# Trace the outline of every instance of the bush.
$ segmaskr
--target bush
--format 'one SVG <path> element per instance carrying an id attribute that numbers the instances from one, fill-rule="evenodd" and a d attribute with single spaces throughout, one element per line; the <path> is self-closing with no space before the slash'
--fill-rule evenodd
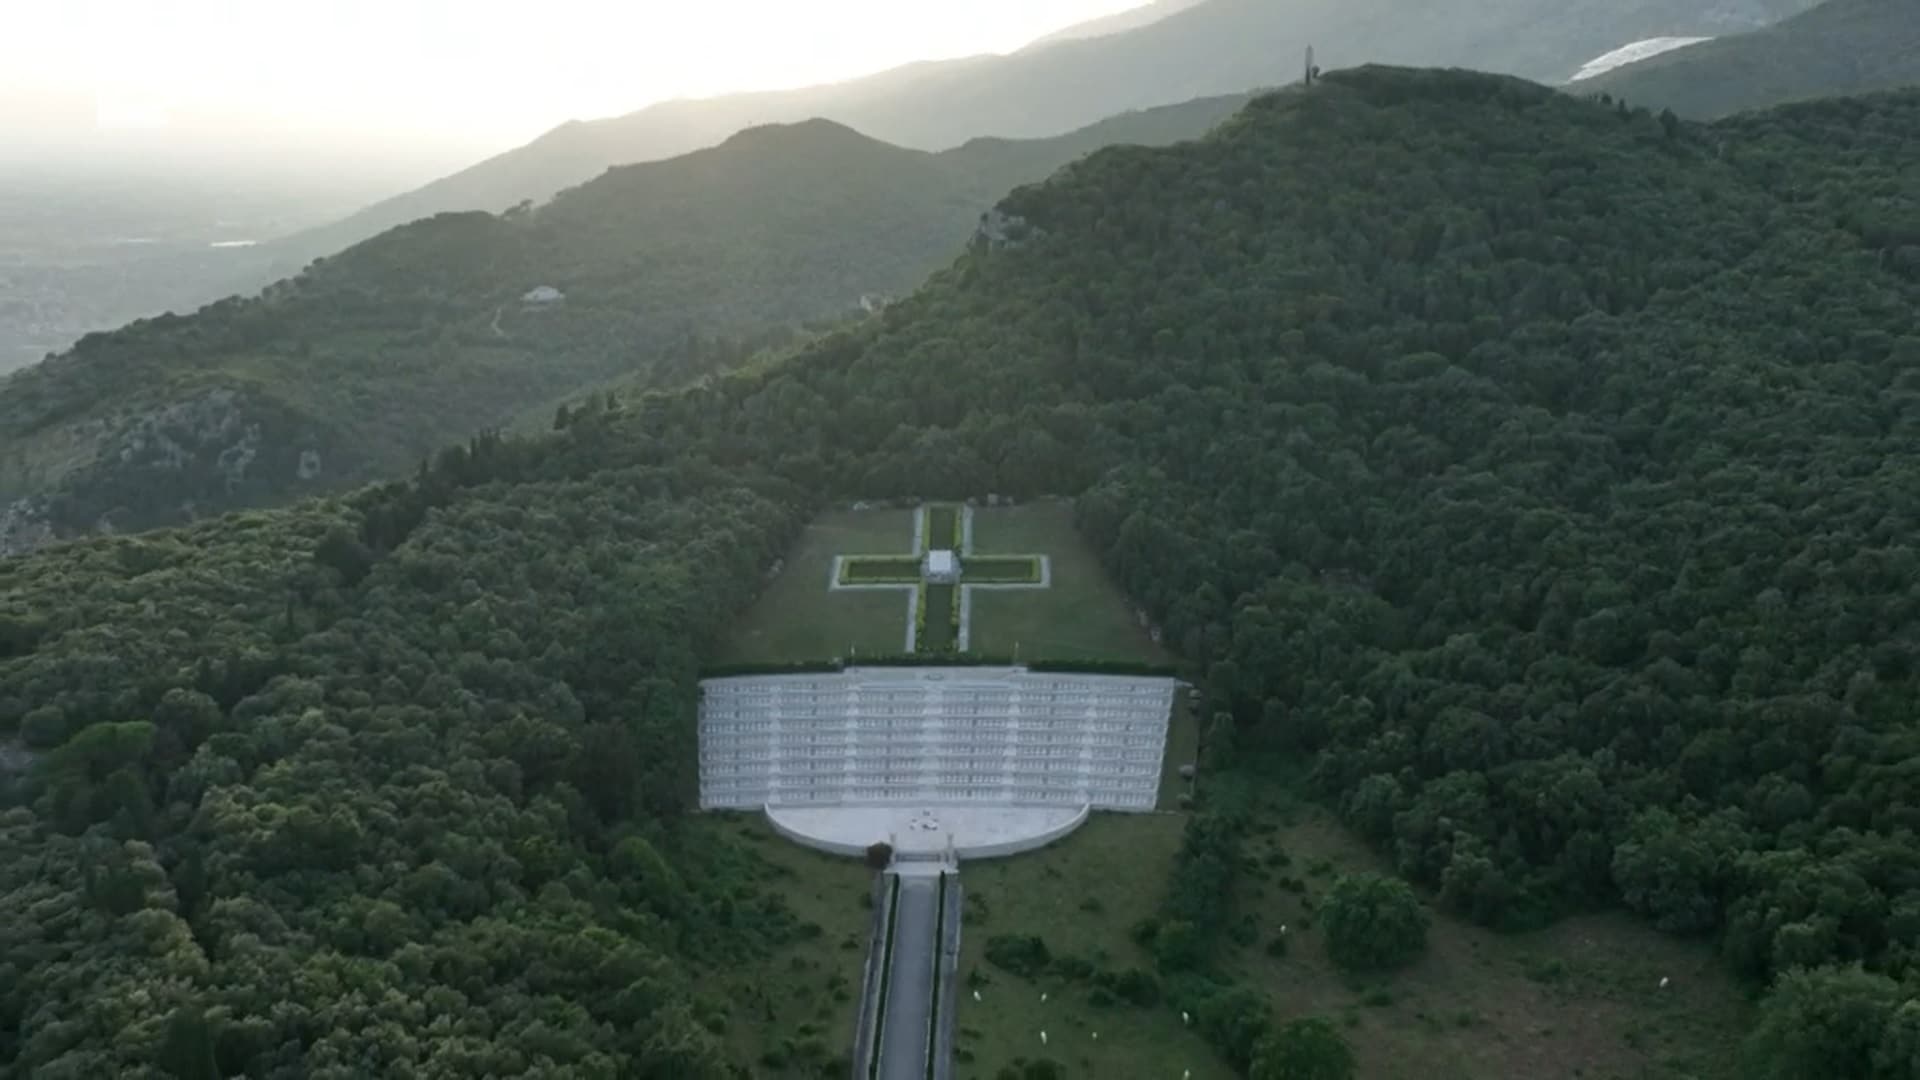
<path id="1" fill-rule="evenodd" d="M 1371 873 L 1344 875 L 1335 881 L 1320 906 L 1329 956 L 1342 967 L 1358 971 L 1388 970 L 1406 965 L 1422 953 L 1426 945 L 1427 916 L 1415 894 L 1405 882 Z"/>
<path id="2" fill-rule="evenodd" d="M 1264 1039 L 1256 1050 L 1250 1076 L 1254 1080 L 1349 1080 L 1354 1075 L 1355 1065 L 1352 1051 L 1337 1028 L 1325 1019 L 1310 1017 L 1291 1021 Z"/>
<path id="3" fill-rule="evenodd" d="M 1182 920 L 1175 920 L 1161 925 L 1152 946 L 1157 966 L 1164 972 L 1197 970 L 1204 958 L 1204 941 L 1193 924 Z"/>
<path id="4" fill-rule="evenodd" d="M 1247 1073 L 1255 1057 L 1256 1048 L 1266 1039 L 1271 1029 L 1271 1006 L 1265 995 L 1250 987 L 1236 985 L 1224 987 L 1201 1002 L 1195 1011 L 1195 1023 L 1200 1032 L 1238 1072 Z"/>
<path id="5" fill-rule="evenodd" d="M 1094 974 L 1094 966 L 1086 959 L 1076 954 L 1064 954 L 1055 958 L 1052 964 L 1054 972 L 1065 978 L 1072 980 L 1080 980 L 1088 978 Z"/>
<path id="6" fill-rule="evenodd" d="M 1138 969 L 1130 969 L 1120 972 L 1103 972 L 1097 975 L 1094 980 L 1097 986 L 1117 998 L 1142 1008 L 1151 1007 L 1157 1004 L 1161 997 L 1161 989 L 1158 979 L 1149 972 Z"/>
<path id="7" fill-rule="evenodd" d="M 988 939 L 985 949 L 985 957 L 991 963 L 1011 973 L 1030 978 L 1043 974 L 1051 962 L 1051 954 L 1041 937 L 1029 935 L 996 935 Z"/>
<path id="8" fill-rule="evenodd" d="M 1137 921 L 1129 930 L 1131 941 L 1143 948 L 1152 949 L 1160 928 L 1160 920 L 1152 915 Z"/>

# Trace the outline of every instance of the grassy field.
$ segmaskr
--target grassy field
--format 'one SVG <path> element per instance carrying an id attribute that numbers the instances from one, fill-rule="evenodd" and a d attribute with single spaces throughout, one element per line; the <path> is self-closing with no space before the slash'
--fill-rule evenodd
<path id="1" fill-rule="evenodd" d="M 1580 916 L 1535 933 L 1503 936 L 1436 913 L 1427 955 L 1406 972 L 1356 980 L 1332 967 L 1303 897 L 1278 886 L 1280 876 L 1304 879 L 1308 898 L 1320 895 L 1341 871 L 1380 867 L 1375 857 L 1317 807 L 1289 802 L 1283 794 L 1265 809 L 1234 897 L 1235 919 L 1254 930 L 1243 946 L 1223 939 L 1220 969 L 1270 996 L 1277 1019 L 1318 1014 L 1339 1023 L 1357 1054 L 1360 1076 L 1369 1080 L 1482 1080 L 1503 1077 L 1657 1080 L 1730 1077 L 1735 1045 L 1750 1021 L 1750 1006 L 1704 945 L 1670 939 L 1623 915 Z M 984 943 L 994 934 L 1038 934 L 1054 955 L 1077 954 L 1114 970 L 1152 965 L 1127 932 L 1160 901 L 1184 820 L 1180 815 L 1098 816 L 1083 831 L 1053 847 L 1001 862 L 968 865 L 963 876 L 977 918 L 965 927 L 961 977 L 977 971 L 988 980 L 977 1003 L 964 991 L 959 1004 L 963 1078 L 989 1078 L 1015 1058 L 1051 1057 L 1075 1077 L 1179 1076 L 1188 1068 L 1196 1080 L 1228 1077 L 1225 1064 L 1166 1007 L 1094 1006 L 1086 984 L 1048 975 L 1030 982 L 984 962 Z M 1283 924 L 1288 926 L 1285 956 L 1266 951 Z"/>
<path id="2" fill-rule="evenodd" d="M 1102 572 L 1094 555 L 1073 527 L 1071 506 L 1065 502 L 1043 502 L 1020 507 L 976 509 L 974 519 L 974 551 L 983 556 L 1020 554 L 1047 555 L 1051 558 L 1052 588 L 1028 591 L 976 591 L 973 596 L 970 648 L 981 653 L 1018 655 L 1022 660 L 1095 658 L 1164 662 L 1170 658 L 1140 628 L 1128 603 Z"/>
<path id="3" fill-rule="evenodd" d="M 848 559 L 841 564 L 841 584 L 880 583 L 918 583 L 921 576 L 919 559 L 904 558 L 870 558 Z"/>
<path id="4" fill-rule="evenodd" d="M 1051 1058 L 1075 1078 L 1165 1077 L 1174 1080 L 1190 1069 L 1194 1080 L 1231 1080 L 1233 1073 L 1169 1008 L 1097 1007 L 1089 1002 L 1087 986 L 1048 975 L 1032 981 L 1012 975 L 984 961 L 985 942 L 996 933 L 1040 935 L 1054 955 L 1075 954 L 1110 969 L 1151 968 L 1151 959 L 1128 938 L 1127 927 L 1154 912 L 1161 900 L 1186 818 L 1179 815 L 1097 815 L 1073 835 L 1048 848 L 1014 858 L 966 864 L 961 877 L 965 894 L 958 1008 L 955 1075 L 962 1080 L 991 1080 L 1002 1067 L 1019 1059 Z M 1049 1035 L 1045 1047 L 1038 1040 L 1042 1029 Z"/>
<path id="5" fill-rule="evenodd" d="M 1749 1004 L 1706 945 L 1667 937 L 1622 914 L 1570 917 L 1545 930 L 1507 936 L 1436 914 L 1426 955 L 1409 969 L 1384 978 L 1357 980 L 1342 974 L 1328 959 L 1307 905 L 1343 871 L 1391 869 L 1321 809 L 1276 791 L 1245 854 L 1259 868 L 1235 890 L 1236 919 L 1252 919 L 1257 943 L 1240 949 L 1225 965 L 1233 976 L 1267 991 L 1280 1015 L 1317 1014 L 1339 1019 L 1358 1055 L 1361 1076 L 1381 1080 L 1462 1080 L 1498 1076 L 1578 1077 L 1584 1080 L 1637 1080 L 1733 1077 L 1734 1050 L 1751 1019 Z M 1284 957 L 1269 956 L 1265 945 L 1287 924 L 1289 947 Z M 1277 885 L 1282 875 L 1306 882 L 1305 897 Z"/>
<path id="6" fill-rule="evenodd" d="M 761 816 L 754 816 L 712 817 L 712 828 L 730 831 L 753 852 L 763 871 L 762 888 L 777 895 L 802 924 L 819 928 L 804 940 L 788 945 L 749 966 L 715 970 L 699 990 L 702 996 L 730 1005 L 732 1018 L 724 1037 L 735 1059 L 752 1065 L 754 1077 L 797 1078 L 819 1076 L 828 1063 L 845 1061 L 851 1051 L 871 913 L 864 901 L 872 875 L 859 860 L 832 858 L 795 845 L 776 835 Z"/>
<path id="7" fill-rule="evenodd" d="M 955 636 L 952 622 L 953 612 L 957 600 L 955 587 L 951 585 L 937 585 L 929 584 L 925 591 L 926 615 L 923 629 L 924 637 L 918 646 L 920 652 L 941 653 L 953 649 Z"/>
<path id="8" fill-rule="evenodd" d="M 928 525 L 926 531 L 925 547 L 930 550 L 953 550 L 957 548 L 956 538 L 959 531 L 959 507 L 954 504 L 933 504 L 928 509 Z"/>
<path id="9" fill-rule="evenodd" d="M 977 584 L 988 583 L 1038 583 L 1041 577 L 1039 559 L 1034 557 L 1005 557 L 977 556 L 968 558 L 964 562 L 964 576 L 968 582 Z"/>
<path id="10" fill-rule="evenodd" d="M 827 588 L 836 554 L 901 555 L 912 548 L 913 512 L 901 509 L 826 513 L 809 525 L 764 594 L 737 621 L 733 635 L 718 660 L 723 663 L 821 660 L 847 656 L 850 649 L 862 654 L 897 654 L 903 650 L 906 628 L 907 600 L 903 590 L 830 592 Z"/>

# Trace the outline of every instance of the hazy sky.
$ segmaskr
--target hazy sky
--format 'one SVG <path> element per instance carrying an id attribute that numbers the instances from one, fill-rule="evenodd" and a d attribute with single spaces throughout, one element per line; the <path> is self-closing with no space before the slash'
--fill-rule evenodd
<path id="1" fill-rule="evenodd" d="M 525 140 L 565 120 L 619 114 L 663 98 L 801 85 L 857 75 L 917 59 L 1009 50 L 1065 25 L 1140 5 L 1140 0 L 510 0 L 25 0 L 8 4 L 0 56 L 0 126 L 97 124 L 136 128 L 273 127 L 285 134 L 358 132 L 505 147 Z"/>

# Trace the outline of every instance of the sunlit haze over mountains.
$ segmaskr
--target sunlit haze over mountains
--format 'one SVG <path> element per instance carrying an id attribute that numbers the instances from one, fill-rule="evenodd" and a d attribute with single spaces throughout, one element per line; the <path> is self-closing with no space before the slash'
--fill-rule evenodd
<path id="1" fill-rule="evenodd" d="M 1140 6 L 1140 0 L 970 0 L 966 3 L 888 0 L 711 0 L 701 3 L 566 1 L 533 4 L 488 0 L 337 0 L 309 5 L 232 0 L 84 0 L 13 8 L 0 46 L 0 126 L 44 144 L 96 137 L 99 131 L 261 136 L 322 142 L 367 137 L 486 150 L 510 146 L 566 120 L 617 114 L 668 98 L 786 87 L 845 78 L 909 62 L 1015 49 L 1064 25 Z"/>

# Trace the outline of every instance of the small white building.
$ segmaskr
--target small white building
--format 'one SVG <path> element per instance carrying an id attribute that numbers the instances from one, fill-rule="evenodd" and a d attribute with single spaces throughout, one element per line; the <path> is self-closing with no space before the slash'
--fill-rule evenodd
<path id="1" fill-rule="evenodd" d="M 558 303 L 564 299 L 564 294 L 558 289 L 548 285 L 540 285 L 525 293 L 521 298 L 523 303 L 531 305 L 548 305 Z"/>
<path id="2" fill-rule="evenodd" d="M 931 550 L 926 554 L 923 564 L 923 572 L 927 582 L 935 584 L 954 584 L 960 580 L 961 572 L 959 560 L 953 550 Z"/>

